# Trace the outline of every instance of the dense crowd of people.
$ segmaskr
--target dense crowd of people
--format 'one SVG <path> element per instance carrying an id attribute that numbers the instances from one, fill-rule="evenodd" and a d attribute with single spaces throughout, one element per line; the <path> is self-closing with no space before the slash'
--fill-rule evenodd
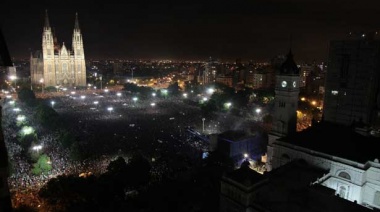
<path id="1" fill-rule="evenodd" d="M 26 106 L 16 100 L 16 104 L 11 104 L 9 99 L 2 103 L 4 137 L 11 163 L 11 174 L 9 178 L 9 183 L 14 205 L 26 204 L 37 206 L 39 201 L 36 192 L 50 179 L 60 175 L 80 174 L 90 172 L 96 174 L 104 173 L 110 161 L 121 155 L 128 159 L 129 155 L 134 152 L 139 152 L 152 162 L 152 178 L 159 181 L 163 174 L 171 172 L 171 162 L 173 155 L 184 155 L 192 160 L 199 160 L 201 153 L 208 150 L 208 143 L 195 137 L 189 136 L 186 127 L 191 126 L 200 132 L 215 133 L 234 128 L 245 122 L 236 117 L 225 114 L 202 121 L 203 115 L 198 107 L 183 103 L 182 97 L 161 98 L 153 97 L 134 99 L 132 94 L 116 90 L 97 92 L 87 90 L 77 92 L 63 91 L 50 93 L 38 94 L 39 98 L 54 109 L 68 125 L 68 130 L 74 134 L 86 159 L 80 161 L 70 158 L 70 150 L 62 147 L 57 133 L 44 128 L 35 118 L 33 109 Z M 16 117 L 21 114 L 25 115 L 28 125 L 32 127 L 37 135 L 39 143 L 42 147 L 41 152 L 48 155 L 53 169 L 47 173 L 34 176 L 31 172 L 33 165 L 27 155 L 28 150 L 24 150 L 18 140 L 18 135 L 20 128 L 16 123 Z M 18 106 L 21 110 L 17 112 L 12 109 Z"/>

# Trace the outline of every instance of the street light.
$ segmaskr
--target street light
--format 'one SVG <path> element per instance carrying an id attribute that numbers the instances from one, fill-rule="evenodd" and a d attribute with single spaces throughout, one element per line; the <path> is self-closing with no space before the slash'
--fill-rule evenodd
<path id="1" fill-rule="evenodd" d="M 120 97 L 122 95 L 119 91 L 116 95 Z"/>
<path id="2" fill-rule="evenodd" d="M 101 88 L 100 88 L 102 91 L 102 76 L 98 77 L 100 78 L 100 84 Z"/>
<path id="3" fill-rule="evenodd" d="M 32 149 L 36 151 L 38 153 L 40 152 L 38 151 L 42 149 L 42 145 L 35 145 L 37 146 L 33 146 Z"/>
<path id="4" fill-rule="evenodd" d="M 20 122 L 25 120 L 27 118 L 23 115 L 18 115 L 16 119 L 17 121 L 21 121 Z"/>
<path id="5" fill-rule="evenodd" d="M 14 87 L 15 91 L 17 87 L 17 81 L 16 83 L 17 77 L 16 75 L 12 75 L 10 77 L 9 75 L 9 79 L 12 81 L 14 81 L 15 85 L 15 89 Z"/>
<path id="6" fill-rule="evenodd" d="M 113 110 L 113 107 L 108 107 L 107 109 L 110 113 L 111 114 Z"/>
<path id="7" fill-rule="evenodd" d="M 55 101 L 51 101 L 52 108 L 53 106 L 54 108 Z"/>
<path id="8" fill-rule="evenodd" d="M 204 127 L 205 118 L 202 118 L 203 125 L 202 130 L 203 128 L 202 132 L 206 131 L 205 130 Z"/>
<path id="9" fill-rule="evenodd" d="M 207 91 L 208 94 L 213 94 L 215 90 L 212 88 L 208 88 Z"/>
<path id="10" fill-rule="evenodd" d="M 262 113 L 261 112 L 261 109 L 259 108 L 258 108 L 254 111 L 258 114 Z"/>
<path id="11" fill-rule="evenodd" d="M 134 102 L 135 104 L 138 99 L 137 97 L 133 97 L 132 99 Z"/>
<path id="12" fill-rule="evenodd" d="M 44 79 L 42 77 L 39 81 L 41 84 L 42 89 L 42 93 L 44 93 L 44 87 L 43 82 L 44 84 Z"/>

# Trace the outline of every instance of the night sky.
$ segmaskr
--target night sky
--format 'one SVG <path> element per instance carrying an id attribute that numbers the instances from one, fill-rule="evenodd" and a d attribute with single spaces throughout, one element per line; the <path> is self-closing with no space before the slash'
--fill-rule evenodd
<path id="1" fill-rule="evenodd" d="M 59 43 L 65 42 L 71 49 L 71 39 L 76 11 L 79 15 L 79 19 L 84 41 L 86 58 L 103 59 L 109 58 L 142 59 L 198 59 L 203 60 L 211 56 L 223 60 L 232 60 L 239 58 L 245 60 L 266 61 L 278 54 L 286 54 L 291 45 L 296 60 L 306 62 L 319 61 L 325 61 L 327 57 L 329 40 L 346 38 L 348 32 L 374 31 L 380 28 L 380 0 L 258 0 L 242 1 L 238 0 L 222 1 L 191 1 L 187 3 L 155 1 L 105 1 L 94 0 L 90 1 L 70 0 L 41 1 L 37 0 L 27 1 L 7 1 L 0 3 L 0 22 L 12 57 L 19 58 L 29 58 L 30 51 L 41 49 L 41 38 L 44 19 L 44 10 L 48 9 L 51 26 L 55 28 Z"/>

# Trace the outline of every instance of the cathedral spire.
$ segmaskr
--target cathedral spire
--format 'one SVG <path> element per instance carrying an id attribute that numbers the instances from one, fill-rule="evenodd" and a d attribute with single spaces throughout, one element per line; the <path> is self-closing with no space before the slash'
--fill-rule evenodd
<path id="1" fill-rule="evenodd" d="M 75 29 L 76 30 L 80 30 L 79 25 L 78 17 L 78 13 L 76 13 L 75 24 L 74 30 Z"/>
<path id="2" fill-rule="evenodd" d="M 45 13 L 45 22 L 44 27 L 46 28 L 50 28 L 49 17 L 48 16 L 48 12 L 46 8 Z"/>

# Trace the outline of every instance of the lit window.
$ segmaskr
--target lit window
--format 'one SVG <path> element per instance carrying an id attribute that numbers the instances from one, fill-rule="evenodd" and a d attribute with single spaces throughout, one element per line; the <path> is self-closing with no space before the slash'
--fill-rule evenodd
<path id="1" fill-rule="evenodd" d="M 331 91 L 332 95 L 338 95 L 338 91 L 334 90 Z"/>

